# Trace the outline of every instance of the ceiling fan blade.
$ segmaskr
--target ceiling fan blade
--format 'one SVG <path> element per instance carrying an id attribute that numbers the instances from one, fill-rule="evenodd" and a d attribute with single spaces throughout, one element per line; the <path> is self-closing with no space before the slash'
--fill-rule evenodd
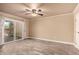
<path id="1" fill-rule="evenodd" d="M 30 12 L 32 10 L 26 9 L 25 10 L 25 11 Z"/>
<path id="2" fill-rule="evenodd" d="M 28 14 L 32 12 L 28 11 L 24 10 L 26 11 L 15 11 L 15 13 L 24 14 Z"/>
<path id="3" fill-rule="evenodd" d="M 37 15 L 43 16 L 45 14 L 39 14 Z"/>
<path id="4" fill-rule="evenodd" d="M 42 12 L 42 10 L 40 9 L 38 9 L 38 12 Z"/>
<path id="5" fill-rule="evenodd" d="M 25 13 L 25 15 L 32 14 L 30 13 Z"/>

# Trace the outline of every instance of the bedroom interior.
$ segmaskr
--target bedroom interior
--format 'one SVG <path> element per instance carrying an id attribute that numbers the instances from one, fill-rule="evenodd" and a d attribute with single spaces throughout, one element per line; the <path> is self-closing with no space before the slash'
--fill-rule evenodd
<path id="1" fill-rule="evenodd" d="M 0 34 L 1 32 L 0 37 L 0 55 L 79 55 L 79 19 L 78 21 L 79 17 L 79 4 L 75 3 L 0 3 Z"/>

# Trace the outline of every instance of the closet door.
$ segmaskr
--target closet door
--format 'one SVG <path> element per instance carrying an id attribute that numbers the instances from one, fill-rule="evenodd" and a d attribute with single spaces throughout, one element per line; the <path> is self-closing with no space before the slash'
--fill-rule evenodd
<path id="1" fill-rule="evenodd" d="M 13 21 L 5 20 L 4 23 L 4 42 L 7 42 L 15 40 L 14 39 L 14 22 Z"/>

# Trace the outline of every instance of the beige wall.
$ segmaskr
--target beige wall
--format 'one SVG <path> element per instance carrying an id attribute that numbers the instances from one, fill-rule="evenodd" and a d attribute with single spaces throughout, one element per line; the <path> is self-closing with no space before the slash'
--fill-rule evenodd
<path id="1" fill-rule="evenodd" d="M 60 15 L 47 17 L 36 19 L 32 19 L 30 22 L 30 35 L 31 37 L 42 38 L 50 40 L 53 40 L 60 41 L 73 43 L 74 42 L 73 37 L 74 39 L 74 21 L 73 14 L 71 13 L 67 13 L 69 14 L 64 14 Z"/>

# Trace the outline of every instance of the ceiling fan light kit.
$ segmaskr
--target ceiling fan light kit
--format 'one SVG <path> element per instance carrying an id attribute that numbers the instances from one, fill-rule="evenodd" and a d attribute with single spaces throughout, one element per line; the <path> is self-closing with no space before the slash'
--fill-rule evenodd
<path id="1" fill-rule="evenodd" d="M 37 16 L 37 14 L 33 13 L 32 12 L 32 16 Z"/>

